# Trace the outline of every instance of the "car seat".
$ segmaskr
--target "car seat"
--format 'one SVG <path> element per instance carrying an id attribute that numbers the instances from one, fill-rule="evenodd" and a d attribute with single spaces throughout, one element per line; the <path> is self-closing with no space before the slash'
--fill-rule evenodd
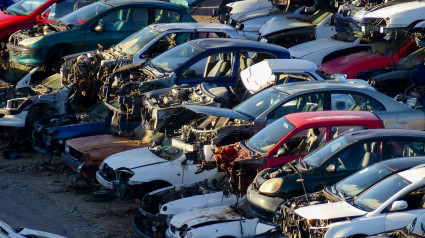
<path id="1" fill-rule="evenodd" d="M 118 12 L 118 21 L 116 21 L 113 25 L 113 30 L 118 31 L 123 30 L 123 29 L 127 22 L 127 11 L 124 9 L 123 9 Z"/>
<path id="2" fill-rule="evenodd" d="M 219 56 L 219 61 L 217 61 L 213 68 L 210 71 L 207 76 L 208 77 L 218 77 L 223 76 L 227 73 L 230 68 L 230 63 L 227 58 L 227 54 L 225 53 L 221 53 L 217 56 Z"/>

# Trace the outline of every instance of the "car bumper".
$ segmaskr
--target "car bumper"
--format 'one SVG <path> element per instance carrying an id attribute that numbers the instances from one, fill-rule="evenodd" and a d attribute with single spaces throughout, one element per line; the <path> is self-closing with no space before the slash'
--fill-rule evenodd
<path id="1" fill-rule="evenodd" d="M 7 45 L 9 52 L 10 59 L 14 62 L 18 62 L 18 63 L 26 65 L 39 66 L 44 65 L 44 56 L 42 56 L 40 51 L 38 49 L 19 46 L 17 46 L 8 42 Z"/>
<path id="2" fill-rule="evenodd" d="M 67 153 L 66 152 L 62 152 L 61 155 L 65 163 L 79 173 L 88 173 L 92 172 L 93 173 L 97 171 L 98 169 L 98 165 L 88 165 L 78 160 Z"/>
<path id="3" fill-rule="evenodd" d="M 253 214 L 261 220 L 263 220 L 269 222 L 273 222 L 273 219 L 276 211 L 285 200 L 285 199 L 278 197 L 271 197 L 260 194 L 253 186 L 253 184 L 252 184 L 248 187 L 247 192 L 247 197 L 250 202 L 250 209 Z"/>
<path id="4" fill-rule="evenodd" d="M 109 181 L 105 178 L 103 176 L 98 170 L 96 173 L 96 180 L 103 186 L 107 188 L 112 189 L 114 188 L 113 183 Z"/>
<path id="5" fill-rule="evenodd" d="M 28 112 L 29 111 L 14 110 L 0 109 L 0 126 L 9 127 L 25 127 L 26 120 Z"/>
<path id="6" fill-rule="evenodd" d="M 163 215 L 155 215 L 146 211 L 141 208 L 139 208 L 139 210 L 132 222 L 133 227 L 136 233 L 141 237 L 164 237 L 166 230 L 168 227 L 167 220 L 167 216 Z"/>

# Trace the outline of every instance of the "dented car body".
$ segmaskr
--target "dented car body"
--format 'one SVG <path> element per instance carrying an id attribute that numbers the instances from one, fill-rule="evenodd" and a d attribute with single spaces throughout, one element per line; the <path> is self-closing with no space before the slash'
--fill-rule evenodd
<path id="1" fill-rule="evenodd" d="M 324 145 L 302 159 L 290 163 L 282 166 L 277 166 L 273 168 L 264 170 L 258 174 L 253 183 L 248 187 L 247 196 L 250 202 L 251 211 L 262 220 L 271 221 L 279 205 L 286 200 L 298 195 L 305 193 L 314 192 L 318 191 L 341 180 L 349 175 L 374 163 L 396 157 L 425 155 L 425 151 L 423 146 L 425 141 L 425 133 L 421 131 L 411 130 L 385 129 L 377 130 L 365 130 L 350 132 L 346 133 Z"/>

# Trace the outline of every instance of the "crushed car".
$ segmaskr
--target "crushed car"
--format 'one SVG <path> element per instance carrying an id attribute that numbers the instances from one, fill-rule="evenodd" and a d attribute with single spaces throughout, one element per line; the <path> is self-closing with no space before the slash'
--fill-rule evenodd
<path id="1" fill-rule="evenodd" d="M 289 220 L 285 220 L 293 227 L 293 220 L 299 224 L 295 229 L 288 229 L 294 234 L 300 235 L 303 237 L 335 237 L 366 236 L 398 229 L 408 225 L 414 219 L 425 212 L 422 206 L 422 199 L 425 193 L 425 168 L 419 167 L 397 173 L 381 181 L 357 196 L 352 201 L 343 201 L 320 204 L 302 207 L 294 210 L 294 214 Z"/>
<path id="2" fill-rule="evenodd" d="M 193 18 L 187 13 L 185 8 L 179 5 L 164 2 L 148 1 L 135 1 L 131 3 L 111 0 L 113 1 L 96 2 L 71 13 L 51 23 L 43 25 L 38 25 L 15 32 L 10 38 L 7 46 L 9 53 L 10 59 L 14 62 L 35 67 L 38 66 L 45 66 L 47 70 L 54 70 L 58 72 L 61 65 L 61 59 L 62 57 L 73 53 L 96 49 L 99 43 L 108 48 L 113 44 L 117 43 L 135 32 L 151 23 L 181 22 L 194 22 Z"/>
<path id="3" fill-rule="evenodd" d="M 424 131 L 392 129 L 375 129 L 373 130 L 364 130 L 348 132 L 338 137 L 319 148 L 305 157 L 282 166 L 278 166 L 261 171 L 249 186 L 247 192 L 247 197 L 250 202 L 250 208 L 253 213 L 262 220 L 269 221 L 273 221 L 274 215 L 280 204 L 295 196 L 299 196 L 306 193 L 316 192 L 341 180 L 357 171 L 377 162 L 398 157 L 425 155 L 424 146 L 425 140 Z"/>

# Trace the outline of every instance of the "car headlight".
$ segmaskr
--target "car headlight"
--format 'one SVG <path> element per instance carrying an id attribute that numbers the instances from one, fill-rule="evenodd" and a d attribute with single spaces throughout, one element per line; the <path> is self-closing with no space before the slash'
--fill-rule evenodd
<path id="1" fill-rule="evenodd" d="M 20 99 L 13 99 L 7 100 L 6 107 L 8 109 L 18 109 L 20 106 L 21 105 L 27 100 L 23 98 L 18 98 Z"/>
<path id="2" fill-rule="evenodd" d="M 36 37 L 31 37 L 23 40 L 18 43 L 18 45 L 25 47 L 29 47 L 33 44 L 41 40 L 44 36 L 40 36 Z"/>
<path id="3" fill-rule="evenodd" d="M 283 179 L 281 178 L 272 178 L 263 183 L 259 189 L 259 192 L 265 194 L 276 194 L 279 190 L 283 182 Z"/>
<path id="4" fill-rule="evenodd" d="M 68 142 L 67 144 L 66 142 L 65 147 L 64 149 L 66 153 L 69 153 L 70 150 Z"/>

